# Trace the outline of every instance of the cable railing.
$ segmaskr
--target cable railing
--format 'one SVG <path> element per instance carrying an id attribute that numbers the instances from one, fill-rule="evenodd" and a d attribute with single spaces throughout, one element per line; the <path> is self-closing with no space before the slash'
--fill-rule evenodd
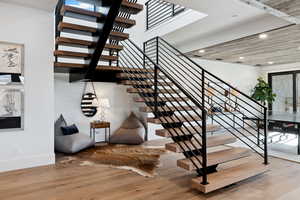
<path id="1" fill-rule="evenodd" d="M 267 139 L 267 108 L 257 102 L 247 95 L 231 85 L 204 69 L 195 62 L 160 37 L 156 37 L 144 43 L 144 53 L 157 64 L 161 70 L 167 72 L 172 80 L 176 80 L 189 94 L 189 96 L 198 101 L 204 103 L 201 104 L 208 114 L 208 118 L 214 118 L 214 121 L 225 130 L 233 135 L 243 143 L 254 151 L 259 155 L 264 158 L 264 163 L 268 164 Z M 246 120 L 248 118 L 254 118 L 262 122 L 263 127 Z M 237 121 L 228 116 L 229 113 L 234 116 Z M 204 100 L 202 99 L 204 95 Z"/>
<path id="2" fill-rule="evenodd" d="M 148 30 L 170 19 L 186 10 L 184 7 L 160 0 L 150 0 L 145 3 L 146 9 L 146 30 Z"/>
<path id="3" fill-rule="evenodd" d="M 172 137 L 177 143 L 182 151 L 188 153 L 184 153 L 194 166 L 199 174 L 203 176 L 203 184 L 208 184 L 207 177 L 207 170 L 206 133 L 206 111 L 202 107 L 203 101 L 202 103 L 190 96 L 188 92 L 175 81 L 162 69 L 146 55 L 144 53 L 141 49 L 130 40 L 119 42 L 124 48 L 120 53 L 120 63 L 123 68 L 123 72 L 126 73 L 129 80 L 140 82 L 147 81 L 150 85 L 136 84 L 135 87 L 145 102 L 153 102 L 150 107 L 155 118 L 159 119 Z M 162 105 L 158 102 L 169 102 Z M 179 122 L 184 121 L 184 123 L 174 123 L 174 121 Z M 189 101 L 184 100 L 188 97 Z M 175 98 L 180 99 L 174 101 Z M 196 134 L 192 133 L 193 130 Z"/>

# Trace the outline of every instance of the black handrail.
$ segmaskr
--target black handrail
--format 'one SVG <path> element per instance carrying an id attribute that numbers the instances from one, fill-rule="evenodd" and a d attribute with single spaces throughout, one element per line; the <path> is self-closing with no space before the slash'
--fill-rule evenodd
<path id="1" fill-rule="evenodd" d="M 146 9 L 146 30 L 148 30 L 152 28 L 169 19 L 170 19 L 186 10 L 184 7 L 160 0 L 150 0 L 145 3 Z"/>
<path id="2" fill-rule="evenodd" d="M 227 115 L 223 115 L 228 119 L 224 120 L 220 115 L 215 115 L 218 119 L 217 123 L 253 150 L 264 158 L 265 164 L 268 164 L 267 139 L 267 130 L 265 126 L 263 130 L 265 132 L 262 134 L 258 128 L 254 128 L 254 126 L 244 120 L 247 115 L 250 115 L 263 120 L 266 120 L 266 107 L 262 105 L 244 93 L 204 69 L 199 65 L 163 39 L 159 37 L 151 39 L 144 43 L 145 53 L 154 58 L 158 64 L 160 70 L 165 73 L 169 74 L 169 79 L 182 83 L 180 85 L 182 90 L 188 89 L 189 96 L 195 99 L 200 99 L 202 94 L 202 101 L 203 109 L 210 112 L 208 96 L 205 94 L 209 92 L 207 85 L 214 89 L 213 90 L 222 95 L 226 99 L 230 99 L 219 91 L 228 91 L 229 88 L 242 96 L 240 97 L 236 95 L 236 105 L 238 105 L 240 110 L 236 111 L 243 116 L 239 117 L 236 113 L 232 112 L 233 116 L 243 122 L 243 125 L 237 123 Z M 211 102 L 223 108 L 226 106 L 223 105 L 227 101 L 217 97 L 218 102 L 215 100 L 211 99 Z M 258 143 L 255 142 L 250 138 L 253 137 L 257 139 Z M 262 141 L 264 142 L 264 146 L 262 147 L 258 144 Z M 252 132 L 253 130 L 258 132 L 256 137 Z M 260 141 L 260 135 L 264 135 L 264 139 Z M 209 85 L 210 82 L 216 85 L 215 87 Z M 248 141 L 255 145 L 255 147 L 248 144 Z M 265 153 L 263 155 L 257 150 L 261 150 Z M 232 125 L 227 121 L 229 120 L 235 124 Z M 251 137 L 247 136 L 245 133 L 249 134 Z M 235 127 L 236 123 L 239 128 Z M 247 124 L 247 128 L 243 127 Z M 254 102 L 254 105 L 250 104 Z M 232 105 L 228 106 L 232 108 Z M 214 88 L 218 87 L 218 89 Z"/>
<path id="3" fill-rule="evenodd" d="M 162 38 L 160 36 L 159 39 L 163 41 L 167 44 L 174 50 L 182 56 L 189 60 L 191 62 L 196 66 L 198 67 L 206 73 L 219 81 L 226 85 L 232 89 L 233 89 L 245 97 L 249 100 L 253 102 L 259 106 L 262 107 L 266 107 L 260 103 L 249 96 L 247 95 L 243 92 L 232 86 L 218 77 L 206 70 L 194 61 L 192 60 L 184 54 L 167 42 Z"/>
<path id="4" fill-rule="evenodd" d="M 126 72 L 131 80 L 135 80 L 144 81 L 144 79 L 138 78 L 131 70 L 127 70 L 127 68 L 132 68 L 132 66 L 137 66 L 138 72 L 139 74 L 143 73 L 142 69 L 149 69 L 149 73 L 146 73 L 148 78 L 147 79 L 154 88 L 153 90 L 155 99 L 155 108 L 151 107 L 153 113 L 162 118 L 169 123 L 170 127 L 173 131 L 168 130 L 170 134 L 174 137 L 179 136 L 185 136 L 187 137 L 192 135 L 194 140 L 190 140 L 191 144 L 194 148 L 194 151 L 183 139 L 182 143 L 178 143 L 180 147 L 184 152 L 188 149 L 189 151 L 197 161 L 195 164 L 195 160 L 190 157 L 189 158 L 195 167 L 198 171 L 202 170 L 202 174 L 205 185 L 207 182 L 207 170 L 206 172 L 207 164 L 207 157 L 206 148 L 204 148 L 206 144 L 206 122 L 203 126 L 203 119 L 202 123 L 198 123 L 196 119 L 194 119 L 190 112 L 194 112 L 197 116 L 198 112 L 192 108 L 189 102 L 183 102 L 191 108 L 191 111 L 179 110 L 176 106 L 179 106 L 180 108 L 184 108 L 180 101 L 176 101 L 176 105 L 171 101 L 171 98 L 175 99 L 173 93 L 164 94 L 160 88 L 158 79 L 161 79 L 163 84 L 160 85 L 164 91 L 165 87 L 170 87 L 170 90 L 175 93 L 176 91 L 169 83 L 175 80 L 171 80 L 167 81 L 169 74 L 161 71 L 160 67 L 156 64 L 135 44 L 130 40 L 127 41 L 122 41 L 121 43 L 124 49 L 120 54 L 120 61 L 123 66 L 124 72 Z M 182 125 L 189 134 L 185 133 L 183 129 L 177 129 L 177 127 L 172 124 L 172 120 L 170 121 L 163 113 L 168 111 L 169 108 L 173 108 L 177 114 L 173 114 L 173 119 L 180 120 L 179 115 L 184 119 L 187 119 L 183 112 L 190 116 L 199 127 L 202 127 L 202 131 L 201 135 L 188 119 L 187 122 L 200 136 L 203 142 L 201 142 L 193 135 L 185 124 Z M 186 96 L 200 108 L 202 113 L 202 119 L 206 118 L 206 112 L 198 101 L 190 97 L 188 93 L 184 93 L 184 89 L 182 87 L 181 92 Z M 166 99 L 168 99 L 164 101 L 170 102 L 171 106 L 167 104 L 161 107 L 162 111 L 157 108 L 158 101 L 162 101 L 162 97 L 158 94 L 160 94 Z M 134 87 L 138 89 L 144 88 L 148 88 L 142 85 L 138 85 Z M 176 95 L 183 99 L 182 94 L 176 93 Z M 200 145 L 200 149 L 195 146 L 194 142 Z M 198 159 L 197 155 L 202 155 L 202 160 Z M 146 99 L 150 97 L 143 95 L 142 94 L 142 98 Z M 180 88 L 179 84 L 175 83 L 176 88 Z M 168 86 L 164 86 L 165 83 Z M 143 93 L 142 91 L 139 93 Z"/>

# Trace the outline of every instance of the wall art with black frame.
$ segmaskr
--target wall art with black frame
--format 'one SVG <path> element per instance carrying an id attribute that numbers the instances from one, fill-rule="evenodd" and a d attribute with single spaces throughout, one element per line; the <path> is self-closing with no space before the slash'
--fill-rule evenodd
<path id="1" fill-rule="evenodd" d="M 24 44 L 19 44 L 7 42 L 0 42 L 0 130 L 14 129 L 23 130 L 24 128 L 24 66 Z"/>

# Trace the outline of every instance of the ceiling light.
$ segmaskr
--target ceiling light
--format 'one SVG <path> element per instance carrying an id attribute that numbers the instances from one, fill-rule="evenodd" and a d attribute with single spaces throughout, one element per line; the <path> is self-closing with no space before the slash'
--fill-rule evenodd
<path id="1" fill-rule="evenodd" d="M 296 49 L 300 50 L 300 46 Z"/>
<path id="2" fill-rule="evenodd" d="M 198 53 L 205 53 L 205 50 L 203 49 L 198 51 L 200 52 Z"/>
<path id="3" fill-rule="evenodd" d="M 273 61 L 269 61 L 268 64 L 271 65 L 275 63 Z"/>
<path id="4" fill-rule="evenodd" d="M 245 58 L 241 56 L 241 57 L 238 58 L 241 60 L 243 60 Z"/>
<path id="5" fill-rule="evenodd" d="M 268 35 L 264 33 L 260 34 L 259 37 L 260 39 L 264 39 L 268 38 Z"/>

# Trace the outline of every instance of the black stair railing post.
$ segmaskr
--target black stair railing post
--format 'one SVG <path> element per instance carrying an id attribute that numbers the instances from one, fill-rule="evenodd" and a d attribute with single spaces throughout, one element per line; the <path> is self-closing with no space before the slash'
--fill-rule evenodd
<path id="1" fill-rule="evenodd" d="M 146 30 L 150 29 L 149 28 L 149 1 L 145 3 L 146 7 Z"/>
<path id="2" fill-rule="evenodd" d="M 170 5 L 172 6 L 172 16 L 175 16 L 175 4 Z"/>
<path id="3" fill-rule="evenodd" d="M 268 162 L 268 147 L 267 143 L 268 133 L 268 127 L 267 112 L 267 107 L 264 107 L 264 164 L 266 164 L 267 166 Z"/>
<path id="4" fill-rule="evenodd" d="M 201 90 L 202 104 L 202 142 L 202 183 L 200 183 L 204 185 L 208 184 L 207 175 L 207 147 L 206 128 L 206 122 L 207 114 L 205 108 L 205 72 L 206 71 L 202 70 Z"/>
<path id="5" fill-rule="evenodd" d="M 156 65 L 154 67 L 154 94 L 155 110 L 155 115 L 157 115 L 158 111 L 158 67 L 157 67 L 159 64 L 159 39 L 160 38 L 156 37 Z"/>

